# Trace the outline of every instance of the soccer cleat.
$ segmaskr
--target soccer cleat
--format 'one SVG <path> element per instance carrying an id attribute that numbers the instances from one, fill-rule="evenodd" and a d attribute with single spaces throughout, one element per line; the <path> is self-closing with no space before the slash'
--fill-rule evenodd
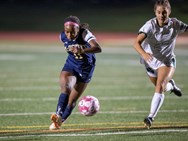
<path id="1" fill-rule="evenodd" d="M 174 94 L 180 97 L 182 96 L 181 89 L 177 87 L 174 80 L 172 79 L 168 82 L 172 84 L 173 88 L 171 91 L 171 94 L 173 91 Z"/>
<path id="2" fill-rule="evenodd" d="M 51 117 L 52 123 L 49 128 L 51 130 L 56 130 L 60 129 L 62 123 L 62 119 L 61 116 L 60 116 L 56 114 L 52 114 Z"/>
<path id="3" fill-rule="evenodd" d="M 154 119 L 150 117 L 146 117 L 144 120 L 144 124 L 146 128 L 147 126 L 147 129 L 150 129 L 153 121 L 154 121 Z"/>

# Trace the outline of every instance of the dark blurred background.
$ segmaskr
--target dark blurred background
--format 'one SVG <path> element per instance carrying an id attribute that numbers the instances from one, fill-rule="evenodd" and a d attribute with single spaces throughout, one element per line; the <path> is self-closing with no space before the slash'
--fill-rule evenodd
<path id="1" fill-rule="evenodd" d="M 138 28 L 144 24 L 148 20 L 154 16 L 153 8 L 154 0 L 0 0 L 0 31 L 23 31 L 54 32 L 58 32 L 63 30 L 63 19 L 70 15 L 74 15 L 78 16 L 83 23 L 87 23 L 90 25 L 90 29 L 97 32 L 137 32 Z M 176 17 L 184 22 L 188 23 L 188 0 L 170 0 L 172 8 L 172 12 L 171 17 Z"/>

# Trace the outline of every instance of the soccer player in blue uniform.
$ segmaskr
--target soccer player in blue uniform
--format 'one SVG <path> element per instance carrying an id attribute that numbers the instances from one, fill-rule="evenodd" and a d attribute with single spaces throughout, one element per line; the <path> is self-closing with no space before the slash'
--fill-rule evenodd
<path id="1" fill-rule="evenodd" d="M 66 50 L 68 54 L 68 56 L 65 63 L 63 68 L 60 74 L 60 80 L 61 94 L 60 94 L 57 106 L 56 113 L 51 115 L 52 124 L 50 125 L 49 129 L 52 130 L 60 129 L 62 123 L 66 122 L 65 121 L 70 115 L 72 111 L 76 105 L 76 102 L 86 88 L 92 77 L 94 71 L 95 65 L 96 60 L 95 53 L 99 53 L 102 51 L 100 46 L 96 40 L 95 36 L 90 32 L 88 28 L 90 26 L 87 24 L 81 24 L 79 18 L 75 16 L 68 16 L 64 21 L 64 30 L 65 31 L 60 34 L 60 39 L 64 44 Z"/>

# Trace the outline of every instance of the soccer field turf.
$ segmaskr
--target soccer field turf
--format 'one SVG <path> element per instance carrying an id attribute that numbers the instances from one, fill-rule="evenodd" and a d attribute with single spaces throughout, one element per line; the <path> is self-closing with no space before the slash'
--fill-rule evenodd
<path id="1" fill-rule="evenodd" d="M 159 141 L 187 141 L 188 139 L 188 79 L 188 49 L 179 47 L 176 48 L 177 62 L 177 69 L 175 73 L 174 78 L 177 84 L 182 89 L 183 95 L 181 99 L 173 94 L 166 93 L 165 100 L 153 124 L 152 129 L 148 130 L 143 127 L 143 119 L 148 115 L 151 99 L 153 95 L 154 88 L 144 71 L 144 67 L 139 62 L 139 57 L 132 47 L 128 46 L 122 47 L 103 47 L 103 53 L 97 55 L 96 69 L 92 80 L 83 95 L 91 95 L 95 96 L 99 99 L 101 108 L 99 113 L 91 117 L 84 117 L 78 111 L 78 106 L 74 109 L 73 113 L 59 131 L 49 131 L 48 129 L 51 122 L 50 117 L 51 113 L 55 112 L 58 97 L 60 92 L 58 80 L 59 80 L 59 74 L 65 61 L 67 55 L 64 50 L 63 46 L 59 44 L 31 44 L 16 42 L 0 42 L 0 131 L 0 140 L 10 141 L 19 140 L 31 140 L 46 141 L 50 140 L 57 141 L 61 140 L 78 141 L 107 141 Z"/>

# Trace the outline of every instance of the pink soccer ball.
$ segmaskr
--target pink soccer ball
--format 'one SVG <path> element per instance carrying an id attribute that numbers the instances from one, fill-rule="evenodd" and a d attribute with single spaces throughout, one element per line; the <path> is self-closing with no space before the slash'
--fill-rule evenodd
<path id="1" fill-rule="evenodd" d="M 87 116 L 92 116 L 94 115 L 99 111 L 100 107 L 99 101 L 96 97 L 92 96 L 85 96 L 79 101 L 78 105 L 79 111 L 82 115 Z"/>

